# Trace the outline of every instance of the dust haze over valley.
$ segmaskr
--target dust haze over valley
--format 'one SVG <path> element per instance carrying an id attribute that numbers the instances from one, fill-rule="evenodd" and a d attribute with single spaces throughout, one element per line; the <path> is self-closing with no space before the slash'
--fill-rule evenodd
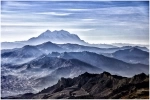
<path id="1" fill-rule="evenodd" d="M 149 52 L 148 43 L 147 12 L 145 11 L 147 8 L 147 2 L 90 2 L 32 2 L 32 6 L 29 2 L 2 2 L 2 30 L 1 53 L 1 96 L 5 99 L 59 99 L 63 98 L 74 99 L 110 99 L 114 98 L 117 99 L 121 98 L 127 99 L 132 98 L 149 98 Z M 23 16 L 22 12 L 26 13 L 29 12 L 29 16 L 20 20 L 19 16 Z M 7 41 L 8 33 L 14 42 Z M 20 23 L 15 25 L 14 21 Z M 130 25 L 129 21 L 133 22 L 131 26 Z M 11 18 L 7 15 L 12 14 Z M 79 4 L 73 6 L 73 3 Z M 37 18 L 32 16 L 38 15 Z M 51 21 L 52 17 L 55 21 Z M 38 36 L 34 34 L 38 32 Z M 129 9 L 129 12 L 124 12 Z M 35 36 L 32 36 L 32 31 Z M 112 19 L 109 19 L 111 15 Z M 92 10 L 89 9 L 90 6 Z M 18 39 L 20 35 L 20 40 Z"/>

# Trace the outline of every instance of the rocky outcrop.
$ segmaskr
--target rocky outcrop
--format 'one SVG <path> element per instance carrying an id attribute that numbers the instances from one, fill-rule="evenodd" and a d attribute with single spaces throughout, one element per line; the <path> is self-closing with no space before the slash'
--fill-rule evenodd
<path id="1" fill-rule="evenodd" d="M 73 79 L 69 78 L 61 78 L 58 82 L 57 84 L 53 85 L 53 86 L 43 90 L 40 92 L 36 94 L 29 93 L 12 97 L 6 97 L 11 99 L 15 98 L 22 99 L 59 99 L 63 98 L 74 99 L 126 99 L 141 98 L 139 99 L 149 98 L 149 76 L 143 73 L 136 75 L 131 78 L 124 77 L 115 75 L 111 75 L 110 73 L 106 72 L 104 72 L 100 74 L 92 74 L 85 72 L 87 73 L 85 73 L 74 78 Z"/>

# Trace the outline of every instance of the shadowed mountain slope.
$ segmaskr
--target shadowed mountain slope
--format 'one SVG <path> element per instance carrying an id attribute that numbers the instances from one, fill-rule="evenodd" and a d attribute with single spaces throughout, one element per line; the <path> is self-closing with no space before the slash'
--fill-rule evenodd
<path id="1" fill-rule="evenodd" d="M 36 94 L 29 93 L 21 95 L 9 97 L 5 97 L 7 98 L 24 99 L 63 99 L 67 98 L 74 99 L 132 99 L 139 98 L 144 99 L 144 98 L 148 99 L 149 97 L 149 76 L 143 73 L 136 75 L 130 78 L 122 77 L 123 76 L 111 75 L 110 73 L 106 72 L 104 72 L 100 74 L 90 74 L 86 72 L 87 73 L 85 73 L 74 78 L 73 79 L 69 78 L 61 78 L 58 82 L 58 83 L 48 88 L 43 90 L 40 92 Z"/>
<path id="2" fill-rule="evenodd" d="M 53 56 L 62 58 L 67 59 L 77 59 L 79 60 L 87 63 L 102 69 L 106 71 L 111 72 L 111 73 L 120 75 L 125 76 L 132 76 L 136 74 L 144 72 L 144 73 L 148 74 L 149 73 L 148 69 L 149 71 L 149 67 L 148 65 L 140 64 L 133 64 L 127 63 L 117 59 L 108 57 L 94 53 L 90 52 L 83 51 L 85 52 L 66 52 L 58 54 L 59 53 L 55 54 L 57 53 L 54 54 L 54 53 L 49 54 L 49 56 Z"/>
<path id="3" fill-rule="evenodd" d="M 149 53 L 145 51 L 143 51 L 137 48 L 133 47 L 133 48 L 121 50 L 119 50 L 112 54 L 113 57 L 121 60 L 124 61 L 131 63 L 140 63 L 148 65 L 149 63 Z"/>

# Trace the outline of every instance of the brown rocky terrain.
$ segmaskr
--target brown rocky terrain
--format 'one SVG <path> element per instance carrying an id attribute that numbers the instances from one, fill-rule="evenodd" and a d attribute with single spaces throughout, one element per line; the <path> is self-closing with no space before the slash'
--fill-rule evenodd
<path id="1" fill-rule="evenodd" d="M 36 94 L 31 93 L 27 93 L 22 95 L 13 96 L 9 97 L 5 97 L 5 98 L 14 99 L 59 99 L 63 98 L 72 99 L 136 99 L 134 98 L 143 99 L 148 99 L 149 97 L 149 76 L 143 73 L 136 75 L 130 78 L 114 75 L 109 74 L 111 73 L 105 72 L 104 72 L 100 74 L 91 74 L 86 72 L 86 73 L 83 74 L 78 76 L 72 79 L 70 78 L 61 78 L 58 82 L 57 84 L 53 85 L 53 86 L 43 90 Z"/>

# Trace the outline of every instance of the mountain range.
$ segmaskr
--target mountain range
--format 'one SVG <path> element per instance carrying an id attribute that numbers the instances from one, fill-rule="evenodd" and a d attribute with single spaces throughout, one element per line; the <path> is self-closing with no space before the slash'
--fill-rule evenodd
<path id="1" fill-rule="evenodd" d="M 148 65 L 149 63 L 149 53 L 145 51 L 143 51 L 135 47 L 129 49 L 119 50 L 117 51 L 112 54 L 113 57 L 119 59 L 123 61 L 125 61 L 129 63 L 140 63 Z"/>
<path id="2" fill-rule="evenodd" d="M 101 55 L 91 52 L 83 51 L 85 52 L 68 52 L 57 54 L 56 57 L 67 59 L 77 59 L 81 61 L 85 62 L 102 69 L 106 71 L 108 71 L 114 74 L 126 76 L 132 76 L 138 73 L 144 72 L 144 73 L 148 74 L 148 67 L 149 69 L 148 65 L 140 64 L 141 63 L 133 64 L 127 63 L 117 59 L 108 57 Z M 54 57 L 53 53 L 51 55 L 50 53 L 50 57 L 52 55 Z M 92 61 L 91 59 L 92 57 Z"/>
<path id="3" fill-rule="evenodd" d="M 121 91 L 110 87 L 115 90 L 108 89 L 107 92 L 111 92 L 111 96 L 109 95 L 104 96 L 106 92 L 105 89 L 107 86 L 102 87 L 104 88 L 103 92 L 99 94 L 94 89 L 98 86 L 97 89 L 101 89 L 101 86 L 92 84 L 90 80 L 89 75 L 91 76 L 96 75 L 97 78 L 90 79 L 96 84 L 100 84 L 99 81 L 94 80 L 99 80 L 101 81 L 99 73 L 106 71 L 112 74 L 108 76 L 113 78 L 108 81 L 116 82 L 116 87 L 117 86 L 122 83 L 122 87 L 125 83 L 122 80 L 126 80 L 126 84 L 130 84 L 129 80 L 133 79 L 128 78 L 141 73 L 149 74 L 149 51 L 146 47 L 134 46 L 127 46 L 117 47 L 112 45 L 92 44 L 87 43 L 81 39 L 76 35 L 63 30 L 50 32 L 52 31 L 47 30 L 41 34 L 37 37 L 33 37 L 26 41 L 19 41 L 7 43 L 2 42 L 1 59 L 1 73 L 2 97 L 15 96 L 12 98 L 28 98 L 28 96 L 31 98 L 66 98 L 65 96 L 60 97 L 58 96 L 59 92 L 64 91 L 69 92 L 68 87 L 72 86 L 71 90 L 77 89 L 79 93 L 87 95 L 86 96 L 76 97 L 67 94 L 67 98 L 121 98 L 122 97 L 126 98 L 131 97 L 127 93 L 127 97 L 121 93 L 119 97 L 118 96 L 120 92 L 116 92 L 116 96 L 112 93 L 115 91 Z M 73 78 L 69 80 L 75 83 L 74 78 L 83 74 L 85 72 L 85 80 L 81 80 L 81 83 L 89 80 L 90 84 L 85 82 L 93 89 L 86 92 L 83 88 L 81 89 L 75 86 L 66 79 L 69 85 L 62 89 L 66 90 L 60 90 L 58 79 L 60 81 L 61 77 L 68 78 Z M 41 96 L 40 91 L 46 88 L 53 86 L 59 89 L 53 93 L 55 94 L 49 94 L 52 96 L 45 97 Z M 123 76 L 121 79 L 121 81 L 113 75 L 118 75 L 117 77 Z M 145 77 L 140 79 L 142 83 Z M 108 83 L 110 86 L 115 85 L 114 82 L 112 85 Z M 136 84 L 132 84 L 135 89 Z M 19 94 L 25 94 L 25 95 L 20 95 L 16 97 Z M 40 94 L 35 96 L 36 93 Z M 2 49 L 4 48 L 10 48 L 8 49 Z M 102 74 L 108 74 L 107 72 Z M 136 94 L 136 91 L 132 92 Z M 141 74 L 145 76 L 147 75 Z M 30 93 L 26 94 L 25 93 Z"/>
<path id="4" fill-rule="evenodd" d="M 83 74 L 71 79 L 72 78 L 61 78 L 56 84 L 41 91 L 35 94 L 31 93 L 22 94 L 22 95 L 13 96 L 5 97 L 5 99 L 131 99 L 136 98 L 145 99 L 149 98 L 149 76 L 143 73 L 136 75 L 130 78 L 114 75 L 109 74 L 111 73 L 105 72 L 104 72 L 100 74 L 91 74 L 86 72 L 86 73 Z"/>
<path id="5" fill-rule="evenodd" d="M 29 55 L 22 52 L 20 54 L 18 50 L 19 55 L 18 53 L 17 55 L 12 54 L 7 57 L 13 60 L 14 61 L 15 58 L 17 58 L 16 63 L 11 64 L 13 63 L 6 64 L 6 63 L 2 64 L 2 78 L 1 76 L 2 82 L 2 95 L 6 96 L 13 95 L 14 91 L 17 91 L 14 93 L 25 93 L 30 92 L 35 93 L 54 84 L 62 77 L 66 77 L 66 78 L 70 77 L 74 77 L 81 74 L 85 72 L 95 73 L 99 73 L 103 71 L 108 71 L 114 74 L 119 75 L 126 76 L 130 77 L 136 74 L 144 72 L 144 73 L 148 74 L 149 72 L 148 73 L 149 66 L 147 65 L 136 63 L 138 64 L 132 64 L 124 62 L 120 60 L 95 53 L 91 52 L 84 51 L 82 52 L 63 52 L 61 53 L 57 52 L 53 52 L 49 54 L 47 54 L 37 55 L 30 52 L 33 55 Z M 23 64 L 19 63 L 18 59 L 24 60 Z M 2 59 L 7 56 L 4 52 L 4 54 L 2 54 Z M 24 59 L 30 59 L 30 60 L 25 62 Z M 27 49 L 26 47 L 26 50 L 31 50 L 29 49 L 34 50 L 30 48 Z M 33 58 L 31 61 L 30 57 Z M 10 91 L 12 92 L 10 95 Z M 16 81 L 17 79 L 17 82 L 13 82 Z M 7 88 L 10 87 L 12 88 Z"/>
<path id="6" fill-rule="evenodd" d="M 83 44 L 87 44 L 82 40 L 78 37 L 78 36 L 74 34 L 70 34 L 69 32 L 63 30 L 57 31 L 55 31 L 51 32 L 50 30 L 46 30 L 46 31 L 39 35 L 39 36 L 31 38 L 28 40 L 24 41 L 8 42 L 2 42 L 1 46 L 2 44 L 2 47 L 0 48 L 5 49 L 10 49 L 15 48 L 22 47 L 26 45 L 36 45 L 41 44 L 45 42 L 52 41 L 50 42 L 61 44 L 68 43 Z"/>
<path id="7" fill-rule="evenodd" d="M 10 95 L 7 91 L 11 92 L 17 91 L 14 93 L 17 93 L 36 92 L 42 89 L 52 85 L 58 81 L 61 77 L 74 77 L 79 75 L 85 72 L 97 73 L 102 72 L 102 69 L 96 67 L 84 62 L 80 61 L 76 59 L 70 59 L 68 60 L 60 58 L 52 57 L 45 56 L 43 55 L 27 63 L 22 64 L 20 65 L 16 65 L 2 66 L 2 74 L 3 74 L 1 78 L 2 80 L 2 95 L 6 95 L 4 96 Z M 16 80 L 17 80 L 17 82 L 13 82 Z M 12 88 L 7 88 L 10 87 Z M 27 82 L 29 83 L 26 83 Z M 6 91 L 3 91 L 4 90 Z"/>
<path id="8" fill-rule="evenodd" d="M 5 49 L 1 50 L 2 64 L 5 63 L 23 63 L 33 59 L 40 56 L 44 54 L 48 54 L 54 52 L 60 52 L 58 53 L 67 52 L 81 52 L 85 51 L 94 52 L 100 54 L 110 57 L 114 56 L 113 57 L 124 61 L 129 60 L 131 60 L 126 62 L 130 62 L 139 63 L 145 64 L 148 64 L 148 54 L 150 54 L 146 51 L 142 51 L 144 50 L 142 49 L 146 50 L 146 48 L 142 48 L 137 46 L 135 47 L 128 46 L 115 48 L 101 48 L 89 46 L 87 46 L 76 44 L 69 44 L 71 43 L 63 44 L 57 44 L 50 42 L 45 42 L 45 43 L 37 45 L 27 45 L 21 48 L 9 49 Z M 124 55 L 124 50 L 127 49 L 129 50 L 135 48 L 136 50 L 132 50 L 136 52 L 137 51 L 137 53 L 133 55 L 132 53 L 129 52 L 126 54 L 125 54 Z M 131 59 L 127 58 L 128 57 L 120 58 L 118 57 L 127 55 L 128 53 L 128 56 L 129 54 Z M 120 56 L 116 54 L 116 53 L 120 52 Z M 132 59 L 134 59 L 138 59 L 137 60 L 133 61 Z M 145 57 L 145 59 L 141 58 L 144 57 Z M 143 52 L 144 52 L 146 53 L 144 54 Z M 137 55 L 138 57 L 138 58 L 136 57 Z M 140 62 L 137 61 L 139 60 Z M 142 55 L 139 55 L 140 54 Z"/>
<path id="9" fill-rule="evenodd" d="M 30 38 L 30 39 L 23 41 L 7 42 L 2 42 L 1 45 L 1 49 L 7 49 L 18 48 L 22 47 L 26 45 L 38 45 L 43 43 L 46 42 L 50 41 L 50 42 L 58 44 L 67 44 L 65 43 L 78 44 L 88 46 L 90 46 L 102 48 L 114 48 L 118 47 L 113 45 L 107 44 L 90 44 L 86 42 L 85 41 L 80 39 L 76 34 L 71 34 L 67 31 L 63 30 L 57 31 L 56 30 L 54 31 L 46 30 L 46 31 L 40 34 L 39 36 Z"/>

